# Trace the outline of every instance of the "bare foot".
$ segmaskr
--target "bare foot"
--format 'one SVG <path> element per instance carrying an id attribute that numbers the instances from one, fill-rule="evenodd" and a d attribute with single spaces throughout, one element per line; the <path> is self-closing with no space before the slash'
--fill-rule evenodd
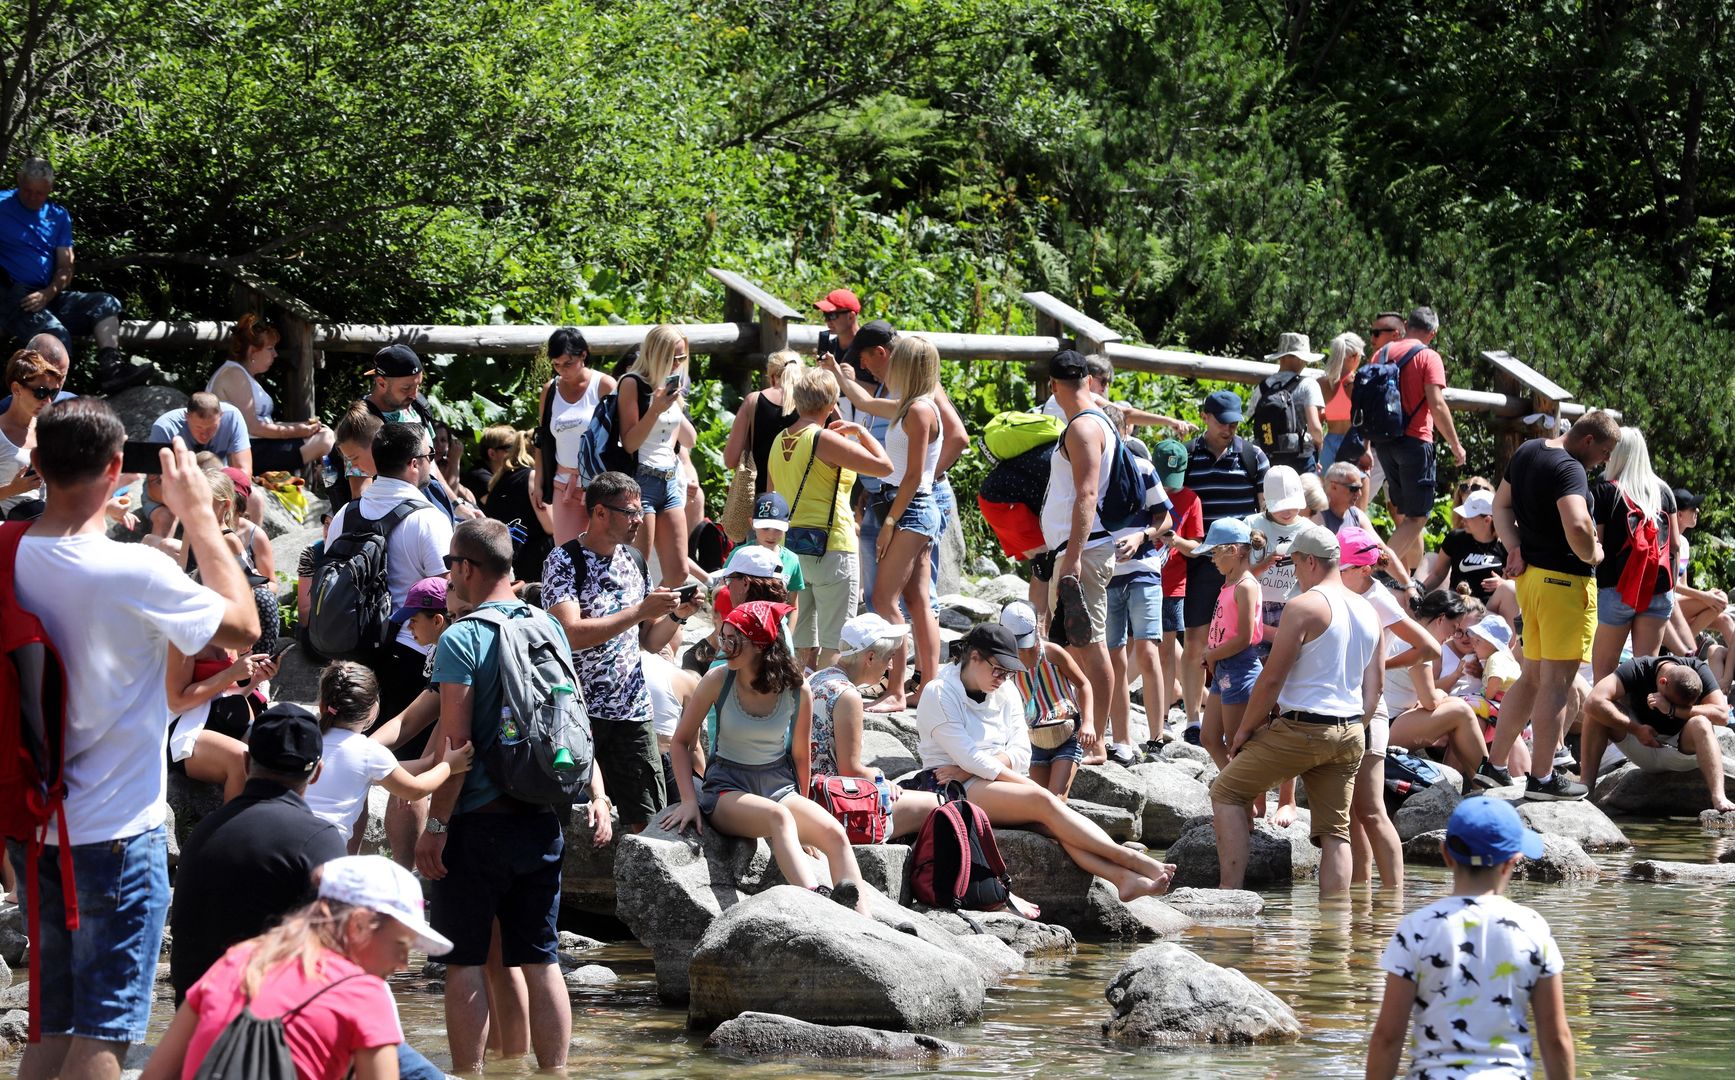
<path id="1" fill-rule="evenodd" d="M 1161 896 L 1168 892 L 1171 884 L 1174 868 L 1172 864 L 1164 864 L 1164 872 L 1158 877 L 1151 877 L 1129 872 L 1117 887 L 1118 895 L 1123 902 L 1129 902 L 1141 896 Z"/>
<path id="2" fill-rule="evenodd" d="M 1041 914 L 1040 907 L 1025 900 L 1015 894 L 1011 894 L 1007 904 L 1018 914 L 1027 919 L 1034 921 L 1039 919 Z"/>
<path id="3" fill-rule="evenodd" d="M 1280 829 L 1294 823 L 1298 815 L 1298 807 L 1292 804 L 1280 804 L 1272 815 L 1272 824 Z"/>
<path id="4" fill-rule="evenodd" d="M 900 712 L 906 709 L 906 697 L 902 694 L 894 694 L 888 691 L 870 705 L 864 708 L 864 712 L 879 714 Z"/>
<path id="5" fill-rule="evenodd" d="M 1727 813 L 1735 811 L 1735 802 L 1732 802 L 1725 798 L 1720 800 L 1713 800 L 1712 809 L 1719 813 Z"/>

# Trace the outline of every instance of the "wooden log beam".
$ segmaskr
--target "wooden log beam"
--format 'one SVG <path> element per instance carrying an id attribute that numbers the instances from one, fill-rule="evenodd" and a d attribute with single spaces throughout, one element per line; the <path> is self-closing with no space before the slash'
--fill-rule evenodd
<path id="1" fill-rule="evenodd" d="M 1122 341 L 1122 335 L 1044 291 L 1023 292 L 1022 298 L 1038 312 L 1039 327 L 1056 326 L 1070 330 L 1074 336 L 1074 348 L 1085 354 L 1103 353 L 1109 344 Z"/>
<path id="2" fill-rule="evenodd" d="M 1037 359 L 1046 360 L 1062 347 L 1060 339 L 1050 336 L 970 334 L 908 330 L 899 330 L 932 342 L 944 360 L 990 360 L 1024 362 Z M 820 327 L 810 324 L 795 323 L 788 326 L 788 347 L 810 356 L 817 347 Z"/>
<path id="3" fill-rule="evenodd" d="M 328 324 L 318 327 L 317 345 L 329 351 L 370 352 L 389 344 L 403 343 L 423 353 L 534 354 L 544 346 L 554 327 L 514 325 L 480 326 L 444 326 L 432 325 L 390 326 L 347 324 Z M 733 323 L 681 324 L 694 353 L 729 354 L 752 352 L 757 345 L 758 327 Z M 602 325 L 581 327 L 593 355 L 618 355 L 643 342 L 652 327 L 647 325 Z"/>

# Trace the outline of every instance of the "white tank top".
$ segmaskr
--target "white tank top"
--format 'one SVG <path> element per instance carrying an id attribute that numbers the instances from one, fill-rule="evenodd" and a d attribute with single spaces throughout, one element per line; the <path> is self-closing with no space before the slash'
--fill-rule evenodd
<path id="1" fill-rule="evenodd" d="M 569 402 L 560 393 L 558 379 L 551 387 L 552 407 L 550 415 L 550 429 L 554 436 L 556 465 L 561 468 L 576 468 L 578 464 L 578 451 L 585 431 L 590 425 L 599 400 L 598 389 L 601 377 L 593 371 L 584 392 L 576 402 Z"/>
<path id="2" fill-rule="evenodd" d="M 1362 716 L 1362 676 L 1381 638 L 1381 624 L 1370 602 L 1344 589 L 1325 589 L 1317 586 L 1311 590 L 1327 599 L 1331 615 L 1329 624 L 1319 636 L 1302 644 L 1296 659 L 1277 695 L 1281 709 L 1306 711 L 1338 717 Z"/>
<path id="3" fill-rule="evenodd" d="M 227 370 L 232 368 L 240 372 L 247 380 L 253 400 L 255 417 L 263 421 L 269 421 L 273 418 L 274 403 L 268 392 L 243 365 L 233 360 L 228 360 L 213 373 L 207 384 L 206 391 L 213 392 L 217 378 Z"/>
<path id="4" fill-rule="evenodd" d="M 901 490 L 909 467 L 909 441 L 902 422 L 891 422 L 888 427 L 885 447 L 892 464 L 892 470 L 885 482 L 886 486 Z M 923 492 L 932 491 L 941 442 L 938 426 L 926 446 L 917 491 Z M 929 401 L 929 406 L 934 412 L 937 426 L 938 413 Z M 912 410 L 921 406 L 913 403 Z"/>
<path id="5" fill-rule="evenodd" d="M 1056 550 L 1070 538 L 1073 508 L 1076 498 L 1071 462 L 1057 448 L 1051 459 L 1050 475 L 1041 517 L 1041 526 L 1045 542 L 1051 550 Z M 1103 425 L 1108 438 L 1098 471 L 1098 489 L 1100 493 L 1111 463 L 1111 455 L 1106 451 L 1113 448 L 1115 435 L 1104 415 L 1091 412 L 1090 417 Z M 1104 528 L 1099 516 L 1094 516 L 1085 546 L 1086 550 L 1114 542 Z M 1083 423 L 1085 414 L 1081 413 L 1078 420 Z M 1089 540 L 1089 536 L 1098 536 L 1095 540 Z"/>

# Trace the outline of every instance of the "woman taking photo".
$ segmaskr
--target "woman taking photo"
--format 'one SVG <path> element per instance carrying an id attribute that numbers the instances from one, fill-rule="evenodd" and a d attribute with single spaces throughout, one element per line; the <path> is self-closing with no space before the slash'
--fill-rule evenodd
<path id="1" fill-rule="evenodd" d="M 750 460 L 755 470 L 755 499 L 770 489 L 768 465 L 771 452 L 778 435 L 796 420 L 793 396 L 793 383 L 802 371 L 802 357 L 791 349 L 775 351 L 767 358 L 764 375 L 765 388 L 748 394 L 735 416 L 724 451 L 724 466 L 730 470 L 738 469 L 744 460 Z"/>
<path id="2" fill-rule="evenodd" d="M 1011 678 L 1024 669 L 1013 633 L 999 622 L 979 624 L 960 641 L 960 660 L 942 666 L 922 697 L 916 714 L 923 771 L 907 783 L 919 790 L 933 790 L 953 780 L 964 785 L 969 799 L 983 809 L 994 825 L 1005 827 L 1040 826 L 1061 844 L 1071 860 L 1083 871 L 1111 882 L 1122 900 L 1167 892 L 1175 868 L 1113 841 L 1103 830 L 1025 774 L 1030 762 L 1030 745 L 1023 707 Z"/>
<path id="3" fill-rule="evenodd" d="M 869 606 L 894 626 L 905 622 L 902 607 L 908 609 L 913 626 L 917 666 L 924 679 L 939 668 L 939 629 L 929 598 L 930 583 L 929 548 L 942 537 L 944 521 L 934 497 L 934 482 L 941 446 L 941 419 L 935 396 L 939 388 L 939 356 L 936 348 L 926 340 L 908 336 L 899 338 L 889 360 L 885 385 L 892 397 L 874 398 L 854 380 L 843 381 L 842 389 L 857 412 L 889 419 L 885 448 L 892 467 L 879 492 L 882 525 L 876 545 L 877 570 Z M 906 708 L 906 661 L 901 653 L 893 657 L 888 688 L 868 710 L 877 713 L 899 712 Z M 825 362 L 835 372 L 836 360 Z"/>
<path id="4" fill-rule="evenodd" d="M 41 497 L 42 483 L 29 466 L 29 452 L 34 446 L 34 418 L 52 403 L 61 389 L 62 381 L 59 371 L 39 353 L 31 350 L 20 350 L 13 354 L 6 366 L 6 378 L 12 403 L 0 415 L 0 517 L 5 517 L 15 506 Z"/>
<path id="5" fill-rule="evenodd" d="M 553 523 L 550 507 L 537 498 L 538 478 L 529 434 L 505 425 L 488 427 L 482 433 L 480 448 L 489 473 L 489 481 L 477 493 L 485 516 L 508 524 L 514 544 L 513 570 L 518 581 L 540 581 L 543 562 L 553 545 L 551 534 Z"/>
<path id="6" fill-rule="evenodd" d="M 297 472 L 306 464 L 325 458 L 335 444 L 333 432 L 316 419 L 298 422 L 282 422 L 274 419 L 274 400 L 257 379 L 274 365 L 281 333 L 277 327 L 253 314 L 243 315 L 229 333 L 229 358 L 213 373 L 205 389 L 240 411 L 252 446 L 254 475 L 277 471 Z"/>
<path id="7" fill-rule="evenodd" d="M 752 600 L 731 611 L 719 633 L 725 665 L 706 673 L 688 702 L 671 744 L 671 759 L 682 799 L 659 818 L 659 826 L 670 831 L 701 830 L 704 816 L 723 834 L 747 838 L 767 838 L 784 879 L 792 884 L 830 896 L 832 889 L 822 885 L 803 849 L 811 845 L 824 854 L 841 898 L 860 908 L 861 874 L 843 826 L 802 794 L 810 780 L 812 696 L 788 646 L 783 622 L 793 610 L 789 605 Z M 700 726 L 714 705 L 718 714 L 701 788 L 694 790 L 695 753 Z"/>
<path id="8" fill-rule="evenodd" d="M 590 427 L 599 400 L 616 389 L 615 378 L 589 367 L 588 343 L 577 328 L 560 328 L 552 334 L 545 348 L 555 375 L 542 389 L 535 443 L 535 467 L 539 483 L 531 488 L 535 507 L 548 510 L 553 523 L 548 527 L 555 545 L 565 544 L 586 530 L 587 522 L 582 481 L 578 471 L 578 451 L 585 431 Z"/>
<path id="9" fill-rule="evenodd" d="M 689 343 L 677 327 L 661 324 L 650 331 L 635 363 L 619 380 L 617 405 L 622 448 L 638 457 L 636 477 L 641 493 L 645 518 L 634 543 L 649 560 L 654 551 L 660 571 L 660 587 L 677 587 L 695 573 L 703 579 L 703 570 L 689 564 L 686 553 L 686 483 L 680 472 L 677 441 L 691 444 L 697 437 L 682 408 L 688 382 Z"/>
<path id="10" fill-rule="evenodd" d="M 771 488 L 787 500 L 792 513 L 784 544 L 798 555 L 811 602 L 802 602 L 793 638 L 804 666 L 820 668 L 835 662 L 843 624 L 855 612 L 860 596 L 856 519 L 848 501 L 857 475 L 884 478 L 892 471 L 891 458 L 861 425 L 844 420 L 826 421 L 835 409 L 839 390 L 837 378 L 825 368 L 809 368 L 796 377 L 793 390 L 797 419 L 775 442 L 770 461 Z"/>
<path id="11" fill-rule="evenodd" d="M 1630 633 L 1633 656 L 1653 656 L 1659 652 L 1664 628 L 1675 612 L 1674 553 L 1681 543 L 1673 493 L 1654 476 L 1644 435 L 1635 427 L 1622 427 L 1601 481 L 1592 488 L 1598 537 L 1606 557 L 1597 566 L 1597 626 L 1592 647 L 1593 683 L 1613 674 Z"/>

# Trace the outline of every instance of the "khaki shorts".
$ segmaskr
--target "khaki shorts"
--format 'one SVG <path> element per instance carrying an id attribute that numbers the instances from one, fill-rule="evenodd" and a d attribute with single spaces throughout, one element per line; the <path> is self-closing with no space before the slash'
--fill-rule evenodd
<path id="1" fill-rule="evenodd" d="M 1670 740 L 1665 740 L 1661 747 L 1652 747 L 1645 745 L 1634 736 L 1629 735 L 1614 743 L 1627 758 L 1645 772 L 1693 772 L 1699 768 L 1697 756 L 1684 752 Z"/>
<path id="2" fill-rule="evenodd" d="M 1594 577 L 1567 574 L 1559 571 L 1528 567 L 1516 580 L 1516 593 L 1523 624 L 1522 643 L 1526 660 L 1573 661 L 1588 664 L 1597 622 L 1597 591 Z"/>
<path id="3" fill-rule="evenodd" d="M 1079 646 L 1107 641 L 1107 587 L 1112 578 L 1115 564 L 1113 543 L 1103 543 L 1096 547 L 1086 549 L 1080 559 L 1079 578 L 1091 627 L 1089 640 L 1085 642 L 1069 641 L 1065 644 Z M 1059 584 L 1062 579 L 1057 569 L 1048 582 L 1049 612 L 1054 613 L 1058 608 Z M 1055 635 L 1051 628 L 1050 637 Z"/>
<path id="4" fill-rule="evenodd" d="M 842 625 L 855 614 L 861 598 L 857 552 L 829 551 L 822 556 L 798 555 L 807 590 L 799 595 L 798 612 L 791 636 L 795 648 L 837 649 L 840 645 Z"/>
<path id="5" fill-rule="evenodd" d="M 1365 751 L 1365 732 L 1359 721 L 1342 724 L 1316 724 L 1280 717 L 1269 726 L 1255 733 L 1212 784 L 1210 791 L 1211 801 L 1247 807 L 1281 781 L 1297 776 L 1306 787 L 1313 837 L 1334 836 L 1348 841 L 1350 834 L 1350 809 L 1355 781 Z"/>

